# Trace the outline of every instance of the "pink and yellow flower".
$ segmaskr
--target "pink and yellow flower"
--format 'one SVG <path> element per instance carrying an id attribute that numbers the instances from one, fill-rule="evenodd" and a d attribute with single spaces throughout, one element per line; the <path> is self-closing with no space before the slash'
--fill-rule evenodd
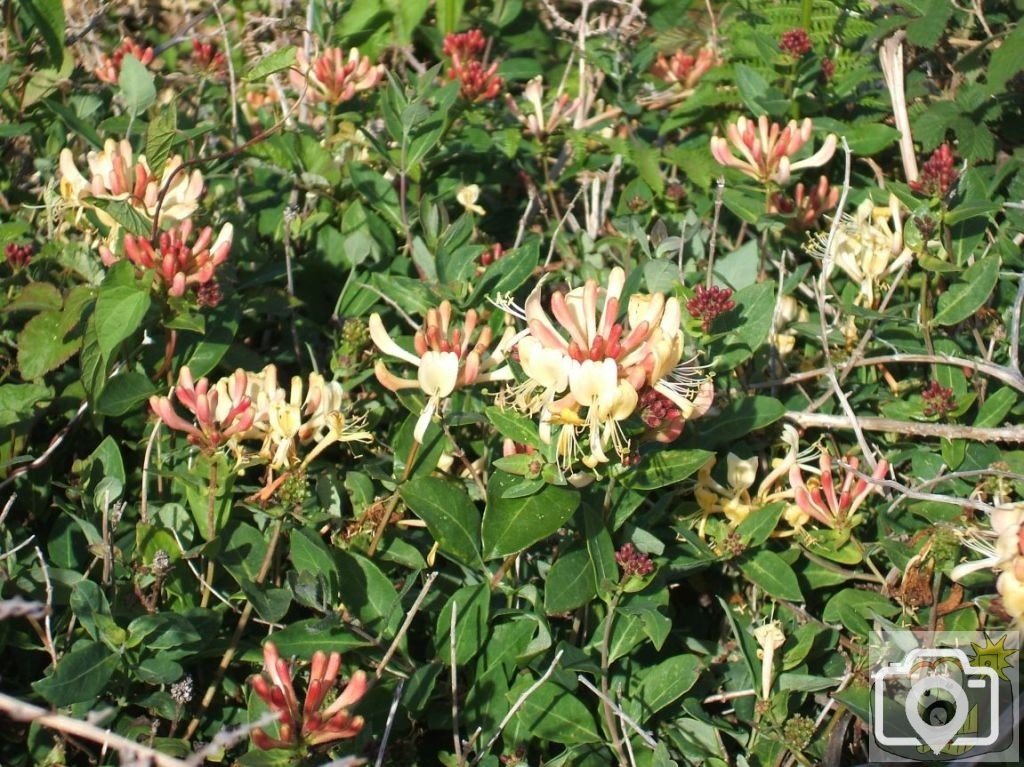
<path id="1" fill-rule="evenodd" d="M 723 166 L 737 169 L 762 184 L 786 185 L 795 171 L 824 165 L 831 159 L 837 147 L 837 136 L 829 134 L 821 148 L 811 156 L 794 162 L 793 157 L 811 140 L 813 124 L 809 117 L 798 123 L 793 119 L 785 126 L 769 122 L 767 116 L 761 115 L 756 123 L 745 116 L 741 116 L 735 123 L 728 126 L 725 137 L 712 137 L 711 142 L 711 153 L 715 160 Z"/>
<path id="2" fill-rule="evenodd" d="M 795 493 L 795 502 L 804 513 L 820 523 L 832 528 L 841 528 L 851 523 L 856 512 L 868 496 L 879 489 L 878 482 L 886 476 L 889 466 L 885 459 L 880 459 L 869 479 L 858 476 L 859 460 L 855 457 L 848 457 L 842 470 L 842 481 L 838 491 L 833 474 L 833 463 L 831 455 L 827 451 L 821 450 L 818 469 L 796 463 L 789 470 L 790 482 Z M 803 474 L 805 470 L 815 476 L 805 483 Z"/>
<path id="3" fill-rule="evenodd" d="M 253 425 L 256 415 L 252 400 L 246 393 L 248 378 L 244 371 L 238 370 L 231 376 L 211 387 L 209 380 L 205 377 L 195 382 L 188 366 L 181 368 L 177 383 L 168 396 L 152 396 L 149 401 L 151 408 L 161 421 L 170 428 L 185 433 L 189 442 L 211 453 L 245 434 Z M 187 420 L 178 413 L 173 404 L 175 399 L 193 415 L 193 420 Z"/>
<path id="4" fill-rule="evenodd" d="M 298 52 L 296 69 L 291 72 L 292 86 L 301 91 L 308 84 L 312 99 L 334 105 L 340 104 L 353 99 L 358 93 L 375 88 L 384 78 L 386 69 L 381 65 L 372 63 L 368 56 L 362 56 L 357 48 L 353 47 L 347 53 L 341 48 L 329 47 L 310 61 L 303 49 Z"/>

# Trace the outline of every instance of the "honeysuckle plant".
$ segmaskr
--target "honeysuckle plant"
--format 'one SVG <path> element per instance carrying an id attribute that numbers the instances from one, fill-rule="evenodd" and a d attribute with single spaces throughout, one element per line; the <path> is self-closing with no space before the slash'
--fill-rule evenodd
<path id="1" fill-rule="evenodd" d="M 744 4 L 494 2 L 224 3 L 190 16 L 173 4 L 15 2 L 5 16 L 0 127 L 0 469 L 0 764 L 92 766 L 113 749 L 132 763 L 220 762 L 255 767 L 368 764 L 452 767 L 869 763 L 871 628 L 998 633 L 1022 623 L 1023 384 L 1019 370 L 1022 164 L 1018 148 L 1019 21 L 1006 1 L 943 7 L 791 0 Z M 987 659 L 1009 673 L 1018 661 L 994 639 Z"/>

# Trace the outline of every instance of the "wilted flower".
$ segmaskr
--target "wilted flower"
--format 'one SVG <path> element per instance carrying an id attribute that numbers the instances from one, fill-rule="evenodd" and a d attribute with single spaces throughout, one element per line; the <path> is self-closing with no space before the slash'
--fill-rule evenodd
<path id="1" fill-rule="evenodd" d="M 233 228 L 230 223 L 224 225 L 214 242 L 212 227 L 205 227 L 194 242 L 190 243 L 193 225 L 191 220 L 187 220 L 179 225 L 158 235 L 156 249 L 148 238 L 126 234 L 124 240 L 124 255 L 140 269 L 153 269 L 170 296 L 181 297 L 189 287 L 198 288 L 212 281 L 218 266 L 226 261 L 232 244 Z M 100 253 L 104 264 L 109 267 L 119 259 L 106 245 L 100 247 Z"/>
<path id="2" fill-rule="evenodd" d="M 161 421 L 170 428 L 187 434 L 189 442 L 211 453 L 247 432 L 253 425 L 256 415 L 252 401 L 246 393 L 248 382 L 247 373 L 238 369 L 230 378 L 221 379 L 213 388 L 205 377 L 195 382 L 189 368 L 185 365 L 179 372 L 178 383 L 166 397 L 152 396 L 149 401 L 151 408 Z M 193 414 L 194 420 L 190 421 L 179 415 L 172 403 L 175 399 Z"/>
<path id="3" fill-rule="evenodd" d="M 374 65 L 367 56 L 362 56 L 357 48 L 351 48 L 346 56 L 342 48 L 329 47 L 311 61 L 302 49 L 298 51 L 296 69 L 292 70 L 290 75 L 293 86 L 299 91 L 308 83 L 313 100 L 335 105 L 351 100 L 357 93 L 372 89 L 383 80 L 385 73 L 383 65 Z"/>
<path id="4" fill-rule="evenodd" d="M 650 70 L 652 74 L 670 85 L 678 85 L 686 89 L 693 89 L 703 75 L 718 63 L 718 56 L 711 47 L 702 47 L 696 57 L 682 50 L 678 50 L 670 56 L 659 54 Z"/>
<path id="5" fill-rule="evenodd" d="M 796 463 L 789 468 L 790 482 L 795 493 L 795 502 L 806 515 L 831 528 L 840 528 L 846 526 L 867 497 L 878 489 L 877 482 L 886 476 L 889 466 L 885 459 L 880 459 L 871 475 L 871 481 L 857 476 L 860 461 L 855 457 L 846 458 L 846 466 L 842 468 L 843 476 L 838 495 L 834 481 L 832 456 L 822 449 L 818 469 Z M 807 483 L 803 476 L 805 470 L 813 475 Z"/>
<path id="6" fill-rule="evenodd" d="M 524 90 L 523 94 L 530 106 L 530 111 L 525 113 L 520 109 L 519 105 L 511 95 L 507 95 L 507 103 L 510 111 L 524 127 L 524 132 L 543 140 L 552 134 L 564 120 L 573 115 L 579 107 L 579 99 L 570 100 L 569 95 L 564 92 L 559 95 L 551 106 L 550 113 L 546 113 L 543 99 L 544 93 L 543 78 L 538 75 L 530 80 Z"/>
<path id="7" fill-rule="evenodd" d="M 808 190 L 802 182 L 798 182 L 792 198 L 780 191 L 774 192 L 770 198 L 769 213 L 787 216 L 787 225 L 794 230 L 801 231 L 813 228 L 824 213 L 836 207 L 840 194 L 840 188 L 831 185 L 823 174 L 817 184 Z"/>
<path id="8" fill-rule="evenodd" d="M 890 196 L 888 206 L 876 206 L 869 198 L 861 203 L 853 216 L 844 216 L 837 229 L 832 242 L 833 263 L 845 272 L 851 280 L 859 285 L 859 294 L 855 300 L 855 304 L 873 307 L 875 302 L 875 289 L 884 277 L 902 267 L 912 256 L 912 251 L 904 246 L 899 202 L 894 196 Z M 829 232 L 818 232 L 807 244 L 806 251 L 819 258 L 824 258 L 829 239 Z"/>
<path id="9" fill-rule="evenodd" d="M 493 352 L 488 353 L 492 338 L 492 330 L 486 326 L 481 328 L 475 344 L 470 345 L 480 317 L 474 309 L 469 310 L 462 328 L 452 327 L 452 305 L 444 300 L 438 308 L 429 310 L 423 327 L 416 331 L 414 339 L 415 354 L 408 352 L 390 338 L 378 313 L 372 314 L 368 323 L 371 339 L 381 351 L 415 366 L 418 370 L 416 379 L 399 378 L 390 372 L 383 361 L 378 360 L 375 366 L 375 373 L 381 384 L 392 391 L 419 387 L 428 397 L 428 402 L 417 422 L 414 432 L 415 439 L 421 443 L 433 415 L 439 408 L 442 400 L 448 397 L 456 388 L 483 382 L 509 380 L 512 376 L 510 368 L 505 364 L 505 338 Z"/>
<path id="10" fill-rule="evenodd" d="M 922 166 L 919 179 L 908 183 L 912 190 L 929 197 L 944 197 L 957 181 L 959 174 L 956 168 L 956 162 L 954 154 L 948 143 L 942 143 Z"/>
<path id="11" fill-rule="evenodd" d="M 763 184 L 773 183 L 784 185 L 789 181 L 793 172 L 811 167 L 820 167 L 831 159 L 837 146 L 837 137 L 830 133 L 821 148 L 810 157 L 794 162 L 791 158 L 812 138 L 813 122 L 807 117 L 799 124 L 793 119 L 784 128 L 776 123 L 770 123 L 766 115 L 761 115 L 756 124 L 744 115 L 727 127 L 726 137 L 712 137 L 711 142 L 711 153 L 715 160 L 724 166 L 735 168 Z M 740 156 L 736 156 L 730 148 L 730 143 Z"/>
<path id="12" fill-rule="evenodd" d="M 345 687 L 327 706 L 323 707 L 338 678 L 341 665 L 341 655 L 335 651 L 328 655 L 321 651 L 315 652 L 311 661 L 309 682 L 304 702 L 301 708 L 295 691 L 291 665 L 282 658 L 273 642 L 269 641 L 264 646 L 264 671 L 250 679 L 252 689 L 278 717 L 278 734 L 275 739 L 260 728 L 253 729 L 251 735 L 253 743 L 260 749 L 293 748 L 299 745 L 313 746 L 358 736 L 364 725 L 363 717 L 351 715 L 349 709 L 361 700 L 368 688 L 367 675 L 361 670 L 354 673 Z"/>
<path id="13" fill-rule="evenodd" d="M 147 66 L 153 61 L 155 55 L 153 47 L 144 47 L 130 37 L 125 37 L 119 47 L 109 56 L 104 54 L 100 56 L 100 62 L 93 72 L 98 80 L 111 84 L 118 83 L 123 60 L 126 55 L 130 55 L 139 61 L 142 65 Z"/>

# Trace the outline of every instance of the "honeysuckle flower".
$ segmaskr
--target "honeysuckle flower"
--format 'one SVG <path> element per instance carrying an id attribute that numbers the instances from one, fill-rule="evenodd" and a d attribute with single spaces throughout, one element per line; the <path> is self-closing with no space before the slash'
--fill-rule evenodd
<path id="1" fill-rule="evenodd" d="M 840 197 L 840 188 L 831 185 L 823 174 L 816 185 L 808 189 L 802 182 L 798 182 L 792 198 L 779 191 L 772 194 L 769 204 L 769 213 L 780 214 L 787 217 L 787 227 L 797 231 L 805 231 L 815 227 L 823 214 L 835 208 Z"/>
<path id="2" fill-rule="evenodd" d="M 1016 626 L 1024 625 L 1024 503 L 999 503 L 1002 499 L 998 497 L 996 507 L 991 513 L 991 530 L 969 529 L 961 534 L 961 540 L 969 548 L 983 557 L 962 563 L 952 569 L 950 576 L 956 582 L 974 571 L 990 570 L 997 574 L 996 587 L 1001 599 L 1003 609 L 1009 615 Z"/>
<path id="3" fill-rule="evenodd" d="M 375 364 L 375 374 L 380 383 L 391 391 L 418 388 L 427 395 L 428 401 L 415 426 L 414 437 L 418 443 L 422 441 L 429 423 L 441 404 L 456 388 L 485 382 L 511 380 L 512 371 L 504 362 L 511 329 L 493 351 L 487 353 L 492 341 L 492 330 L 485 325 L 481 328 L 474 345 L 472 341 L 479 319 L 477 312 L 471 308 L 467 313 L 462 328 L 452 326 L 452 305 L 444 300 L 440 306 L 429 310 L 424 324 L 414 335 L 414 353 L 404 350 L 388 334 L 378 313 L 372 314 L 368 324 L 371 339 L 380 351 L 415 366 L 418 370 L 416 379 L 401 378 L 392 374 L 382 359 Z"/>
<path id="4" fill-rule="evenodd" d="M 73 208 L 91 207 L 101 222 L 112 230 L 108 242 L 116 242 L 117 224 L 107 213 L 90 202 L 89 198 L 125 200 L 151 220 L 159 212 L 162 221 L 179 223 L 190 217 L 196 209 L 204 188 L 202 173 L 197 169 L 189 173 L 182 170 L 183 160 L 179 154 L 169 158 L 159 178 L 154 176 L 144 155 L 135 160 L 128 140 L 115 141 L 108 138 L 102 151 L 90 151 L 86 157 L 90 178 L 84 177 L 76 165 L 70 149 L 66 148 L 61 151 L 59 159 L 60 180 L 59 191 L 66 204 Z"/>
<path id="5" fill-rule="evenodd" d="M 518 337 L 517 350 L 526 380 L 509 390 L 505 399 L 529 414 L 540 412 L 540 436 L 551 443 L 553 428 L 557 428 L 556 451 L 563 469 L 579 458 L 591 469 L 609 460 L 604 450 L 610 443 L 622 457 L 629 450 L 620 425 L 637 410 L 640 392 L 649 387 L 673 402 L 684 419 L 699 416 L 710 404 L 709 398 L 701 396 L 707 382 L 690 363 L 681 363 L 683 345 L 680 306 L 676 297 L 665 298 L 662 294 L 634 294 L 629 300 L 624 322 L 618 319 L 626 273 L 618 266 L 610 272 L 607 287 L 602 290 L 595 279 L 565 293 L 555 292 L 550 299 L 550 317 L 542 304 L 542 280 L 520 308 L 503 298 L 496 302 L 509 313 L 526 322 L 528 328 Z M 581 449 L 579 434 L 589 434 L 589 451 Z"/>
<path id="6" fill-rule="evenodd" d="M 742 115 L 735 123 L 728 126 L 725 137 L 712 137 L 711 142 L 711 153 L 715 160 L 723 166 L 735 168 L 763 184 L 774 183 L 780 185 L 786 185 L 795 171 L 824 165 L 832 158 L 837 146 L 837 136 L 829 134 L 821 148 L 810 157 L 794 162 L 792 158 L 811 139 L 814 125 L 809 117 L 799 123 L 792 119 L 785 127 L 770 122 L 764 114 L 755 122 Z"/>
<path id="7" fill-rule="evenodd" d="M 479 30 L 475 29 L 464 33 L 446 35 L 442 52 L 451 59 L 451 65 L 447 73 L 450 80 L 458 80 L 460 84 L 460 93 L 466 101 L 475 102 L 493 99 L 499 94 L 503 85 L 503 80 L 497 74 L 498 62 L 493 62 L 488 66 L 478 57 L 486 51 L 487 43 L 486 39 Z"/>
<path id="8" fill-rule="evenodd" d="M 172 429 L 185 433 L 190 443 L 210 453 L 245 434 L 253 425 L 256 415 L 252 401 L 246 393 L 248 382 L 246 373 L 239 369 L 231 376 L 212 386 L 205 376 L 195 383 L 190 369 L 186 366 L 179 371 L 178 383 L 167 396 L 152 396 L 149 401 L 151 409 L 165 425 Z M 193 415 L 193 420 L 187 420 L 179 415 L 173 404 L 175 399 Z"/>
<path id="9" fill-rule="evenodd" d="M 543 101 L 544 92 L 543 77 L 538 75 L 530 80 L 524 89 L 523 94 L 531 108 L 530 112 L 524 113 L 511 95 L 506 96 L 510 111 L 524 127 L 524 133 L 543 139 L 554 133 L 562 122 L 573 115 L 580 106 L 579 99 L 570 100 L 569 94 L 563 92 L 555 100 L 550 109 L 550 113 L 546 113 Z"/>
<path id="10" fill-rule="evenodd" d="M 375 88 L 384 78 L 385 70 L 382 65 L 374 65 L 368 57 L 362 56 L 357 48 L 351 48 L 346 56 L 344 49 L 329 46 L 320 54 L 310 60 L 304 50 L 300 49 L 296 58 L 296 67 L 289 73 L 293 87 L 300 91 L 308 84 L 312 100 L 335 105 L 351 100 L 357 93 Z"/>
<path id="11" fill-rule="evenodd" d="M 688 90 L 694 88 L 703 75 L 718 63 L 718 56 L 711 47 L 702 47 L 696 57 L 680 49 L 675 52 L 670 56 L 660 54 L 650 68 L 651 74 L 670 85 L 677 85 Z"/>
<path id="12" fill-rule="evenodd" d="M 486 211 L 478 203 L 480 195 L 480 187 L 476 184 L 472 184 L 460 188 L 457 193 L 456 198 L 466 211 L 481 216 L 486 215 Z"/>
<path id="13" fill-rule="evenodd" d="M 875 303 L 875 290 L 885 277 L 899 269 L 912 258 L 912 251 L 904 246 L 899 201 L 891 194 L 888 206 L 876 206 L 869 198 L 861 203 L 853 216 L 844 216 L 833 237 L 831 255 L 834 266 L 839 267 L 860 289 L 855 304 L 873 307 Z M 825 258 L 830 233 L 819 232 L 808 243 L 806 250 L 816 257 Z"/>
<path id="14" fill-rule="evenodd" d="M 795 462 L 789 469 L 790 482 L 794 491 L 795 502 L 804 513 L 815 520 L 831 528 L 839 528 L 848 524 L 867 497 L 878 489 L 877 482 L 886 476 L 889 466 L 885 459 L 880 459 L 871 475 L 871 481 L 857 476 L 860 461 L 855 457 L 846 458 L 847 466 L 842 469 L 844 475 L 837 495 L 834 479 L 832 456 L 825 450 L 821 450 L 818 469 Z M 804 470 L 813 475 L 809 483 L 802 478 Z"/>
<path id="15" fill-rule="evenodd" d="M 144 66 L 148 66 L 154 60 L 155 54 L 154 49 L 148 46 L 144 47 L 130 37 L 125 37 L 119 47 L 110 55 L 101 54 L 98 66 L 93 70 L 97 79 L 108 84 L 117 84 L 125 55 L 131 55 Z"/>
<path id="16" fill-rule="evenodd" d="M 762 662 L 761 691 L 761 699 L 766 700 L 770 699 L 774 675 L 774 663 L 775 651 L 782 647 L 785 642 L 785 636 L 780 621 L 771 621 L 754 629 L 754 636 L 759 646 L 758 655 Z"/>
<path id="17" fill-rule="evenodd" d="M 338 679 L 341 666 L 341 653 L 316 651 L 312 657 L 309 682 L 304 700 L 301 706 L 296 694 L 291 664 L 282 659 L 273 641 L 268 641 L 264 646 L 264 670 L 250 679 L 253 692 L 265 702 L 271 711 L 278 715 L 278 735 L 274 738 L 260 728 L 253 729 L 251 735 L 253 743 L 260 749 L 294 748 L 300 745 L 315 746 L 357 736 L 364 726 L 364 717 L 351 715 L 350 708 L 360 701 L 368 689 L 368 678 L 363 670 L 356 671 L 341 692 L 324 707 Z"/>
<path id="18" fill-rule="evenodd" d="M 256 431 L 264 440 L 259 452 L 272 469 L 303 469 L 325 449 L 336 442 L 370 442 L 374 437 L 362 428 L 360 419 L 348 419 L 344 414 L 344 392 L 339 382 L 327 382 L 319 373 L 312 373 L 305 382 L 300 376 L 292 376 L 287 389 L 278 385 L 276 368 L 269 364 L 255 380 L 252 390 L 259 417 L 255 425 Z M 300 456 L 300 448 L 309 445 L 314 447 L 304 456 Z"/>
<path id="19" fill-rule="evenodd" d="M 212 281 L 217 268 L 227 260 L 232 243 L 233 228 L 230 223 L 224 225 L 214 242 L 212 227 L 205 227 L 194 241 L 190 243 L 194 223 L 190 219 L 157 235 L 156 248 L 148 238 L 125 234 L 123 248 L 125 257 L 142 270 L 152 269 L 170 296 L 181 297 L 189 287 L 197 288 Z M 103 263 L 108 267 L 120 259 L 105 245 L 100 245 L 100 252 Z"/>
<path id="20" fill-rule="evenodd" d="M 778 535 L 789 535 L 802 527 L 810 519 L 793 501 L 794 490 L 780 486 L 780 481 L 799 460 L 799 439 L 796 430 L 787 424 L 783 427 L 782 442 L 786 449 L 784 457 L 773 459 L 771 471 L 763 478 L 756 491 L 752 492 L 759 466 L 758 457 L 743 459 L 730 452 L 726 458 L 727 469 L 724 486 L 711 475 L 718 459 L 712 458 L 699 471 L 694 496 L 702 512 L 702 518 L 699 533 L 703 536 L 707 520 L 713 514 L 723 514 L 731 526 L 739 525 L 752 513 L 769 504 L 781 501 L 787 502 L 782 517 L 791 529 Z"/>

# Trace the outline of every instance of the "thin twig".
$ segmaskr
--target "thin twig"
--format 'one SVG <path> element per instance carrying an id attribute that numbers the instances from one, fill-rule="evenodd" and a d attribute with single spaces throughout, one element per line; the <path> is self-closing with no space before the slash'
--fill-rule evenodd
<path id="1" fill-rule="evenodd" d="M 497 729 L 484 747 L 476 755 L 469 767 L 476 767 L 490 751 L 504 729 L 529 697 L 551 677 L 563 654 L 563 650 L 558 650 L 550 665 L 543 675 L 538 679 L 526 690 L 522 693 L 500 722 Z"/>
<path id="2" fill-rule="evenodd" d="M 50 656 L 55 667 L 58 661 L 58 656 L 53 639 L 52 630 L 51 616 L 53 609 L 53 588 L 47 564 L 40 548 L 37 545 L 34 550 L 39 560 L 41 570 L 44 581 L 46 600 L 46 612 L 43 618 L 44 638 L 46 649 Z"/>
<path id="3" fill-rule="evenodd" d="M 87 722 L 60 714 L 50 712 L 45 709 L 22 701 L 0 692 L 0 710 L 16 721 L 34 722 L 67 735 L 79 737 L 100 744 L 105 748 L 113 748 L 120 752 L 133 754 L 143 760 L 148 760 L 157 767 L 191 767 L 190 763 L 171 756 Z"/>
<path id="4" fill-rule="evenodd" d="M 141 524 L 148 524 L 148 479 L 152 450 L 157 435 L 163 422 L 158 419 L 155 423 L 147 444 L 143 459 L 141 485 L 141 492 L 139 514 Z"/>
<path id="5" fill-rule="evenodd" d="M 1014 426 L 986 428 L 952 424 L 922 423 L 880 417 L 854 416 L 851 423 L 851 416 L 811 413 L 800 411 L 787 411 L 784 418 L 804 428 L 811 428 L 852 430 L 859 429 L 866 431 L 887 432 L 926 437 L 954 439 L 965 439 L 984 442 L 1001 442 L 1024 443 L 1024 426 Z"/>
<path id="6" fill-rule="evenodd" d="M 375 677 L 379 680 L 383 675 L 390 661 L 411 624 L 438 575 L 438 572 L 432 572 L 427 577 L 418 596 L 411 607 L 388 649 L 375 670 Z"/>
<path id="7" fill-rule="evenodd" d="M 397 710 L 404 688 L 405 680 L 400 678 L 393 696 L 386 723 L 375 762 L 375 767 L 382 767 L 387 744 L 396 718 Z"/>
<path id="8" fill-rule="evenodd" d="M 1020 362 L 1020 345 L 1022 310 L 1022 305 L 1024 305 L 1024 275 L 1020 275 L 1018 283 L 1018 289 L 1014 302 L 1011 317 L 1010 342 L 1009 347 L 1010 362 L 1011 368 L 1019 374 L 1021 373 Z"/>
<path id="9" fill-rule="evenodd" d="M 460 733 L 458 691 L 458 670 L 456 660 L 456 644 L 457 602 L 453 600 L 450 618 L 450 633 L 449 640 L 450 680 L 452 700 L 452 720 L 453 742 L 456 760 L 456 764 L 460 766 L 464 764 L 464 758 Z"/>
<path id="10" fill-rule="evenodd" d="M 723 204 L 723 200 L 725 185 L 725 176 L 720 176 L 716 182 L 716 186 L 712 221 L 709 242 L 709 248 L 706 281 L 706 287 L 710 288 L 713 284 L 713 271 L 717 245 L 717 237 L 720 221 L 720 215 Z M 682 244 L 681 242 L 678 260 L 680 272 L 682 269 Z"/>
<path id="11" fill-rule="evenodd" d="M 72 429 L 85 414 L 90 406 L 88 400 L 83 400 L 72 417 L 51 440 L 45 451 L 38 457 L 28 463 L 13 469 L 7 478 L 0 482 L 0 491 L 20 476 L 30 471 L 41 467 L 46 464 L 62 443 Z"/>
<path id="12" fill-rule="evenodd" d="M 646 745 L 653 749 L 657 747 L 657 742 L 649 731 L 644 730 L 638 723 L 622 710 L 610 697 L 605 695 L 583 675 L 579 673 L 577 680 L 610 706 L 618 717 L 634 731 L 639 735 Z"/>

